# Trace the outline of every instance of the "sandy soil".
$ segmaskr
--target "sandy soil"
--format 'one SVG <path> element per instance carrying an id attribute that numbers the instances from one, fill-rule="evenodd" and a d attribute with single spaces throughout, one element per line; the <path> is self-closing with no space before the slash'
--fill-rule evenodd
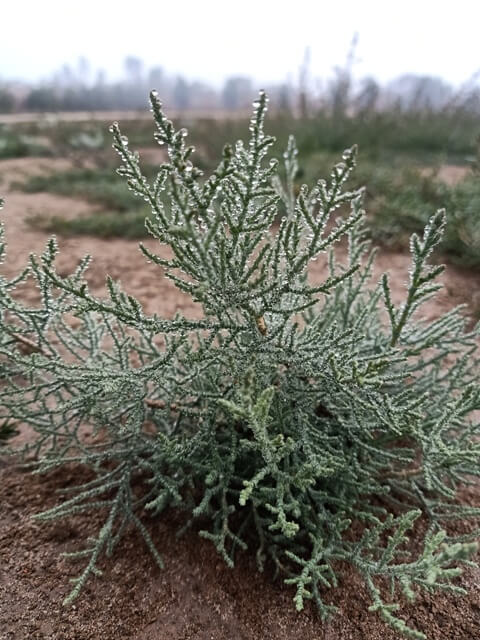
<path id="1" fill-rule="evenodd" d="M 208 542 L 192 532 L 179 540 L 174 537 L 179 524 L 173 513 L 147 526 L 165 561 L 165 570 L 159 571 L 137 534 L 126 534 L 111 560 L 100 562 L 104 576 L 90 581 L 73 607 L 63 608 L 60 603 L 69 590 L 68 579 L 77 575 L 78 567 L 60 557 L 60 552 L 72 550 L 90 533 L 96 532 L 102 523 L 96 516 L 70 518 L 61 522 L 38 525 L 29 516 L 57 503 L 56 490 L 80 481 L 86 475 L 79 469 L 63 470 L 45 477 L 32 476 L 8 464 L 0 473 L 0 636 L 1 640 L 310 640 L 394 640 L 399 638 L 368 610 L 369 602 L 362 584 L 354 574 L 344 574 L 338 587 L 326 594 L 325 600 L 339 606 L 339 613 L 323 624 L 312 606 L 307 605 L 304 612 L 297 614 L 294 609 L 291 590 L 257 572 L 253 558 L 242 553 L 233 571 L 227 568 Z M 468 598 L 440 595 L 419 597 L 415 606 L 405 606 L 402 611 L 409 624 L 428 632 L 430 640 L 476 640 L 480 635 L 480 570 L 469 570 L 458 581 L 471 592 Z M 462 498 L 471 504 L 476 497 L 466 493 Z"/>
<path id="2" fill-rule="evenodd" d="M 422 175 L 429 176 L 435 175 L 437 179 L 444 182 L 450 186 L 452 186 L 456 184 L 466 177 L 471 172 L 471 168 L 467 166 L 450 165 L 446 164 L 439 168 L 438 173 L 430 168 L 426 168 L 422 170 Z"/>
<path id="3" fill-rule="evenodd" d="M 294 613 L 291 590 L 257 573 L 249 555 L 242 555 L 234 571 L 226 568 L 209 543 L 192 533 L 177 542 L 175 536 L 177 515 L 169 513 L 164 520 L 149 523 L 150 532 L 164 557 L 166 569 L 159 572 L 135 532 L 127 535 L 111 560 L 103 561 L 104 577 L 92 580 L 74 606 L 65 610 L 60 603 L 69 589 L 68 578 L 75 574 L 76 567 L 60 558 L 60 552 L 75 548 L 77 542 L 100 525 L 95 518 L 72 517 L 63 522 L 37 525 L 30 516 L 56 503 L 55 490 L 79 480 L 86 472 L 74 468 L 40 477 L 27 474 L 6 458 L 0 458 L 0 640 L 46 639 L 55 640 L 187 640 L 256 639 L 301 640 L 393 640 L 397 636 L 366 610 L 368 604 L 363 587 L 354 575 L 346 575 L 339 586 L 325 597 L 339 606 L 340 614 L 323 624 L 310 606 L 301 614 Z M 134 241 L 85 238 L 60 238 L 59 273 L 69 273 L 85 253 L 93 254 L 94 262 L 87 279 L 93 292 L 102 294 L 107 273 L 121 281 L 125 289 L 142 300 L 147 311 L 171 316 L 178 310 L 192 318 L 199 312 L 195 304 L 175 290 L 158 268 L 147 264 Z M 0 165 L 0 192 L 8 202 L 0 215 L 6 224 L 9 258 L 1 273 L 12 276 L 24 265 L 29 252 L 41 252 L 48 235 L 27 226 L 26 217 L 40 213 L 78 215 L 93 208 L 82 201 L 43 194 L 30 195 L 11 191 L 8 184 L 29 174 L 67 166 L 66 160 L 27 160 L 4 161 Z M 480 570 L 469 570 L 459 581 L 470 588 L 469 598 L 441 595 L 420 597 L 416 606 L 404 607 L 405 615 L 410 624 L 428 632 L 430 639 L 468 640 L 480 637 Z M 479 277 L 451 266 L 444 277 L 445 290 L 425 311 L 431 318 L 459 303 L 471 301 L 480 291 Z M 400 300 L 409 265 L 408 256 L 400 253 L 380 253 L 375 276 L 386 270 L 391 271 L 395 298 Z M 469 490 L 462 496 L 469 504 L 479 503 L 478 495 Z M 324 268 L 318 263 L 311 277 L 318 280 Z M 28 286 L 22 293 L 27 299 L 36 295 Z M 151 249 L 158 249 L 154 241 L 145 242 Z"/>
<path id="4" fill-rule="evenodd" d="M 170 317 L 179 310 L 190 316 L 196 307 L 188 298 L 177 293 L 171 282 L 163 277 L 160 269 L 148 263 L 139 249 L 137 241 L 101 239 L 88 237 L 68 238 L 58 238 L 60 253 L 57 265 L 58 273 L 66 275 L 72 271 L 85 254 L 93 255 L 94 263 L 86 276 L 93 293 L 100 294 L 105 292 L 105 278 L 107 274 L 120 281 L 129 293 L 134 293 L 142 301 L 147 312 L 158 311 Z M 41 254 L 50 235 L 32 228 L 27 222 L 28 218 L 37 215 L 72 217 L 97 210 L 95 206 L 78 199 L 68 198 L 46 193 L 28 194 L 10 189 L 11 184 L 33 174 L 69 167 L 67 160 L 20 159 L 0 162 L 0 193 L 7 203 L 0 214 L 0 219 L 5 223 L 8 258 L 1 271 L 8 277 L 18 273 L 25 264 L 30 253 Z M 147 240 L 143 243 L 152 250 L 164 251 L 155 240 Z M 24 292 L 27 297 L 34 296 L 35 292 L 28 288 Z"/>

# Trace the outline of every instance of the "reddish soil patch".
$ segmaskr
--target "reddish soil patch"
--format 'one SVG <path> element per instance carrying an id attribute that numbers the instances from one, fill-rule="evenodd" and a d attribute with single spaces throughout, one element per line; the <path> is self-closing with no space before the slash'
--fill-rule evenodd
<path id="1" fill-rule="evenodd" d="M 165 561 L 165 570 L 159 571 L 138 535 L 133 531 L 126 535 L 111 560 L 103 560 L 104 577 L 90 580 L 74 606 L 64 609 L 60 603 L 69 590 L 68 578 L 77 575 L 78 567 L 59 556 L 64 551 L 72 551 L 102 524 L 100 515 L 71 517 L 59 523 L 38 524 L 31 516 L 57 503 L 56 489 L 78 483 L 84 473 L 81 469 L 65 469 L 41 478 L 22 471 L 12 460 L 0 457 L 0 640 L 46 639 L 55 640 L 222 640 L 228 638 L 234 640 L 393 640 L 398 637 L 367 609 L 370 603 L 361 581 L 354 575 L 344 574 L 339 587 L 324 595 L 327 602 L 337 604 L 340 613 L 323 624 L 312 606 L 298 615 L 294 609 L 291 589 L 257 572 L 254 559 L 247 554 L 240 555 L 235 570 L 228 569 L 210 544 L 192 532 L 177 541 L 178 516 L 171 514 L 147 525 Z M 199 313 L 196 305 L 176 291 L 158 268 L 148 265 L 132 241 L 82 238 L 60 240 L 59 272 L 68 274 L 87 251 L 95 257 L 88 279 L 93 292 L 103 293 L 106 273 L 121 280 L 127 291 L 144 301 L 146 310 L 171 317 L 178 309 L 190 317 Z M 76 215 L 89 209 L 89 205 L 73 199 L 8 193 L 8 181 L 38 170 L 38 161 L 1 163 L 0 168 L 7 205 L 1 216 L 6 222 L 10 258 L 1 270 L 7 276 L 18 272 L 30 251 L 41 252 L 48 235 L 28 227 L 25 217 L 50 209 L 52 213 Z M 480 570 L 470 569 L 457 581 L 469 589 L 468 599 L 442 594 L 420 596 L 415 606 L 404 606 L 403 615 L 409 624 L 426 632 L 431 640 L 449 639 L 464 640 L 480 638 Z M 450 267 L 444 278 L 445 290 L 425 311 L 430 318 L 461 302 L 468 302 L 480 289 L 479 277 Z M 395 299 L 401 299 L 410 259 L 402 253 L 381 253 L 377 262 L 375 277 L 387 269 L 391 272 Z M 469 504 L 479 503 L 478 493 L 470 489 L 461 496 Z M 318 280 L 325 268 L 318 262 L 311 277 Z M 35 290 L 28 287 L 21 293 L 27 298 L 35 297 Z M 146 242 L 151 249 L 158 249 L 154 241 Z"/>
<path id="2" fill-rule="evenodd" d="M 442 165 L 437 172 L 429 168 L 422 169 L 422 174 L 426 176 L 436 176 L 437 179 L 442 181 L 450 186 L 454 186 L 465 178 L 471 172 L 471 168 L 467 166 L 449 165 Z"/>
<path id="3" fill-rule="evenodd" d="M 78 482 L 84 474 L 80 469 L 65 469 L 45 477 L 33 476 L 8 463 L 0 473 L 0 558 L 0 639 L 5 640 L 120 640 L 226 640 L 393 640 L 399 637 L 366 609 L 370 604 L 362 583 L 355 574 L 344 574 L 338 587 L 325 595 L 325 601 L 338 605 L 339 613 L 322 623 L 312 605 L 300 614 L 294 611 L 291 589 L 257 572 L 254 559 L 247 554 L 240 555 L 235 569 L 228 569 L 210 544 L 192 532 L 179 539 L 174 536 L 180 522 L 174 513 L 147 525 L 165 562 L 164 571 L 157 568 L 139 536 L 133 531 L 126 535 L 111 560 L 102 560 L 103 577 L 90 580 L 74 606 L 63 609 L 61 602 L 69 590 L 68 580 L 79 571 L 75 564 L 60 557 L 61 552 L 75 550 L 87 535 L 96 533 L 102 522 L 99 516 L 71 517 L 60 522 L 39 524 L 31 520 L 32 515 L 56 503 L 55 490 Z M 414 606 L 406 606 L 402 612 L 409 624 L 427 632 L 430 640 L 473 640 L 480 636 L 480 573 L 479 569 L 467 571 L 457 582 L 470 590 L 468 599 L 445 595 L 422 595 Z M 464 499 L 471 504 L 473 496 L 465 492 Z"/>

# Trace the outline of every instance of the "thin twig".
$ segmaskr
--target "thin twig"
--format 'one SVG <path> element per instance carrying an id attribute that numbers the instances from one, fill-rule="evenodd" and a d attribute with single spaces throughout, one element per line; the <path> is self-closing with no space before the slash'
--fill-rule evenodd
<path id="1" fill-rule="evenodd" d="M 27 355 L 34 352 L 39 353 L 47 357 L 50 357 L 50 354 L 47 354 L 42 348 L 42 347 L 36 344 L 29 339 L 19 334 L 13 333 L 11 335 L 15 341 L 21 343 L 24 347 L 24 349 L 21 349 L 23 353 Z"/>

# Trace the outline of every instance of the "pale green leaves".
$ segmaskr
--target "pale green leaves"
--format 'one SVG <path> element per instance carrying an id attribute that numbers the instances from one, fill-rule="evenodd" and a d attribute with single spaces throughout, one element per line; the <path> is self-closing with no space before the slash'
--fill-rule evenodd
<path id="1" fill-rule="evenodd" d="M 427 260 L 434 248 L 441 240 L 446 222 L 445 211 L 440 211 L 432 217 L 426 227 L 422 240 L 416 234 L 412 235 L 410 246 L 412 257 L 412 263 L 406 301 L 399 309 L 395 309 L 391 299 L 390 289 L 387 274 L 382 275 L 382 284 L 385 303 L 390 319 L 392 329 L 391 346 L 395 346 L 400 339 L 404 328 L 409 320 L 418 308 L 442 287 L 433 281 L 445 270 L 443 266 L 432 267 L 427 264 Z"/>

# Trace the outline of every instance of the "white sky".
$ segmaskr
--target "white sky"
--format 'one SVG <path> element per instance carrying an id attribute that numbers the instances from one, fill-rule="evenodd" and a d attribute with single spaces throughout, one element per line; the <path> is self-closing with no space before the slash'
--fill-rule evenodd
<path id="1" fill-rule="evenodd" d="M 80 55 L 86 56 L 94 68 L 103 67 L 111 77 L 120 74 L 124 57 L 131 54 L 142 58 L 147 66 L 161 65 L 167 73 L 176 73 L 218 84 L 228 75 L 244 74 L 252 76 L 258 84 L 285 80 L 288 74 L 296 81 L 306 45 L 311 47 L 311 77 L 327 77 L 335 65 L 342 64 L 354 33 L 359 33 L 355 71 L 356 76 L 371 74 L 384 81 L 404 73 L 439 75 L 455 85 L 468 79 L 480 66 L 479 30 L 480 26 L 480 0 L 288 0 L 133 0 L 129 2 L 106 0 L 0 0 L 0 78 L 21 78 L 32 80 L 48 76 L 64 63 L 75 64 Z"/>

